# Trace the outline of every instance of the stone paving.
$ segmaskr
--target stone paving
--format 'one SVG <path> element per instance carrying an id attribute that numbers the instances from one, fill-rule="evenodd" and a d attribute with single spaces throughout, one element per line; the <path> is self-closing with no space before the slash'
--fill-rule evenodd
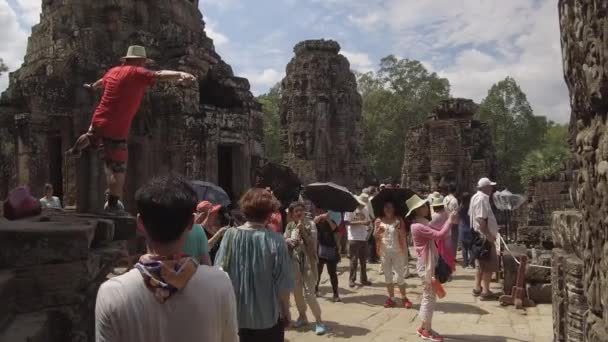
<path id="1" fill-rule="evenodd" d="M 395 308 L 387 309 L 383 307 L 386 296 L 383 275 L 379 274 L 380 265 L 376 264 L 368 265 L 368 276 L 373 283 L 371 287 L 362 287 L 348 288 L 348 260 L 344 257 L 338 269 L 342 303 L 332 303 L 331 298 L 331 286 L 326 272 L 322 275 L 320 290 L 322 296 L 319 300 L 329 331 L 325 336 L 316 336 L 312 330 L 312 323 L 309 327 L 286 332 L 286 339 L 291 342 L 336 341 L 347 339 L 351 341 L 417 341 L 422 340 L 414 333 L 419 324 L 417 314 L 421 293 L 420 282 L 416 276 L 407 279 L 408 296 L 414 304 L 414 309 Z M 458 267 L 452 282 L 446 284 L 447 297 L 438 301 L 433 324 L 433 328 L 444 335 L 447 341 L 504 342 L 552 342 L 552 305 L 541 305 L 523 310 L 515 310 L 513 306 L 503 307 L 497 302 L 481 302 L 470 294 L 474 278 L 474 270 L 466 270 Z M 298 317 L 292 300 L 292 310 L 293 320 Z M 500 291 L 500 285 L 493 282 L 493 291 Z M 309 310 L 307 319 L 312 320 L 312 315 Z M 413 270 L 414 262 L 410 262 L 410 269 Z"/>

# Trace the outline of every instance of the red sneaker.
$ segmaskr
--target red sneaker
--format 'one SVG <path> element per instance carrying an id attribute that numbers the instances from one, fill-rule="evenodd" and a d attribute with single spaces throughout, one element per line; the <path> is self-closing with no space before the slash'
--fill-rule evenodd
<path id="1" fill-rule="evenodd" d="M 413 305 L 411 301 L 406 297 L 404 298 L 403 299 L 403 306 L 407 309 L 411 309 Z"/>
<path id="2" fill-rule="evenodd" d="M 390 298 L 388 298 L 384 304 L 384 307 L 387 308 L 392 308 L 396 306 L 396 303 Z"/>
<path id="3" fill-rule="evenodd" d="M 435 332 L 433 331 L 430 332 L 425 329 L 421 327 L 417 329 L 417 335 L 425 340 L 429 341 L 438 342 L 443 342 L 444 338 Z"/>

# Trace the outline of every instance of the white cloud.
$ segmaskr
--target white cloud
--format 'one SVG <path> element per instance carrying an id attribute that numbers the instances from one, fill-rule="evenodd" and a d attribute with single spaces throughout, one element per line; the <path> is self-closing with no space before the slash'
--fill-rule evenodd
<path id="1" fill-rule="evenodd" d="M 215 26 L 209 22 L 206 23 L 205 31 L 206 33 L 209 38 L 213 39 L 215 47 L 219 47 L 228 43 L 229 43 L 229 38 L 225 35 L 220 32 L 216 31 Z"/>
<path id="2" fill-rule="evenodd" d="M 252 88 L 252 92 L 256 95 L 266 91 L 269 88 L 273 86 L 278 82 L 284 77 L 284 73 L 278 71 L 272 68 L 268 68 L 261 71 L 255 71 L 245 72 L 240 76 L 247 78 L 250 83 Z"/>
<path id="3" fill-rule="evenodd" d="M 343 49 L 340 53 L 346 57 L 349 61 L 351 65 L 351 69 L 361 72 L 366 72 L 374 70 L 374 66 L 369 55 L 365 53 L 361 53 L 351 52 L 344 50 Z"/>
<path id="4" fill-rule="evenodd" d="M 25 22 L 27 25 L 32 26 L 38 23 L 39 21 L 41 10 L 41 0 L 14 0 L 17 5 L 17 11 L 19 12 L 20 16 Z"/>
<path id="5" fill-rule="evenodd" d="M 208 7 L 213 7 L 223 11 L 228 10 L 232 10 L 238 8 L 240 8 L 242 5 L 240 0 L 200 0 L 199 4 L 199 8 L 201 8 L 201 11 L 207 8 Z"/>
<path id="6" fill-rule="evenodd" d="M 2 34 L 0 34 L 0 56 L 8 67 L 9 71 L 13 71 L 19 67 L 23 59 L 25 53 L 27 42 L 27 33 L 18 25 L 17 15 L 14 10 L 10 7 L 6 1 L 0 1 L 0 21 L 2 24 Z M 0 78 L 0 91 L 5 90 L 8 85 L 8 73 L 4 73 Z"/>

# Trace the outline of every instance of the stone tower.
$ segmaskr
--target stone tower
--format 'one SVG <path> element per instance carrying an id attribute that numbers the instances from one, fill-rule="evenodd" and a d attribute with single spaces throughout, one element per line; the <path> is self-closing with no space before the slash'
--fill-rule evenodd
<path id="1" fill-rule="evenodd" d="M 553 239 L 556 247 L 553 251 L 553 268 L 552 272 L 553 296 L 554 341 L 588 342 L 608 342 L 608 220 L 608 126 L 606 122 L 608 111 L 608 56 L 605 52 L 608 48 L 608 2 L 600 0 L 560 0 L 558 4 L 565 80 L 570 91 L 571 115 L 571 144 L 575 160 L 574 180 L 571 192 L 573 201 L 579 210 L 556 212 L 553 216 Z"/>
<path id="2" fill-rule="evenodd" d="M 434 114 L 422 125 L 410 129 L 406 136 L 405 143 L 405 153 L 402 171 L 402 186 L 409 188 L 418 193 L 425 194 L 439 190 L 439 186 L 452 184 L 456 186 L 458 192 L 473 192 L 476 181 L 482 177 L 495 177 L 495 152 L 489 127 L 485 124 L 473 118 L 478 106 L 472 100 L 464 99 L 449 99 L 441 102 L 436 109 Z"/>
<path id="3" fill-rule="evenodd" d="M 190 72 L 199 78 L 198 84 L 188 87 L 169 84 L 158 84 L 149 90 L 133 124 L 129 142 L 130 157 L 125 196 L 127 206 L 131 208 L 134 191 L 154 175 L 174 171 L 195 179 L 204 179 L 217 183 L 236 196 L 250 186 L 253 168 L 262 154 L 263 116 L 249 89 L 248 80 L 234 76 L 230 66 L 215 52 L 213 41 L 207 37 L 197 0 L 146 0 L 118 1 L 44 0 L 39 24 L 33 27 L 23 65 L 10 75 L 10 84 L 0 101 L 0 198 L 14 185 L 27 184 L 39 195 L 45 182 L 51 182 L 68 205 L 77 203 L 79 211 L 97 211 L 103 203 L 104 181 L 102 166 L 96 153 L 90 153 L 81 159 L 78 166 L 63 159 L 63 153 L 87 127 L 101 94 L 89 92 L 82 87 L 83 83 L 97 80 L 124 55 L 129 45 L 143 45 L 154 62 L 149 67 L 153 69 L 172 69 Z"/>
<path id="4" fill-rule="evenodd" d="M 357 83 L 348 61 L 344 56 L 339 54 L 340 47 L 337 42 L 330 40 L 308 40 L 298 43 L 294 48 L 295 56 L 286 67 L 286 76 L 282 82 L 282 96 L 280 109 L 282 125 L 287 133 L 286 140 L 287 150 L 285 161 L 295 172 L 305 184 L 317 181 L 333 181 L 355 191 L 363 186 L 364 177 L 362 148 L 363 142 L 361 111 L 361 97 L 357 90 Z"/>

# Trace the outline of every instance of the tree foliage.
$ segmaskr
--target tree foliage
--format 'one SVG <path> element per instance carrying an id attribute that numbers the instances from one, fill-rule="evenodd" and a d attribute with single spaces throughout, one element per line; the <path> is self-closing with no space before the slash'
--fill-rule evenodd
<path id="1" fill-rule="evenodd" d="M 399 179 L 404 155 L 404 145 L 405 135 L 410 128 L 421 123 L 434 109 L 440 100 L 448 98 L 450 86 L 447 79 L 439 77 L 436 73 L 428 71 L 419 61 L 406 59 L 399 59 L 391 55 L 382 59 L 377 72 L 370 72 L 357 75 L 358 85 L 363 101 L 363 122 L 365 134 L 364 149 L 367 162 L 372 170 L 379 179 Z"/>
<path id="2" fill-rule="evenodd" d="M 486 98 L 482 101 L 478 113 L 480 119 L 488 123 L 491 128 L 496 149 L 497 163 L 498 170 L 497 175 L 500 184 L 516 191 L 523 191 L 523 184 L 519 171 L 524 159 L 530 151 L 539 148 L 548 125 L 545 117 L 535 116 L 526 96 L 513 78 L 509 77 L 493 85 L 490 89 Z"/>
<path id="3" fill-rule="evenodd" d="M 541 147 L 528 153 L 521 164 L 520 175 L 524 184 L 533 178 L 537 178 L 548 177 L 554 175 L 560 171 L 562 162 L 570 157 L 570 150 L 568 144 L 568 127 L 564 125 L 549 123 L 549 127 L 544 135 Z"/>
<path id="4" fill-rule="evenodd" d="M 0 58 L 0 76 L 5 72 L 9 71 L 7 66 L 4 62 L 2 58 Z"/>
<path id="5" fill-rule="evenodd" d="M 264 140 L 266 156 L 270 161 L 279 163 L 282 161 L 285 150 L 283 144 L 283 130 L 281 126 L 279 109 L 281 97 L 281 86 L 279 82 L 265 94 L 258 96 L 257 100 L 262 106 L 262 110 L 264 114 Z"/>

